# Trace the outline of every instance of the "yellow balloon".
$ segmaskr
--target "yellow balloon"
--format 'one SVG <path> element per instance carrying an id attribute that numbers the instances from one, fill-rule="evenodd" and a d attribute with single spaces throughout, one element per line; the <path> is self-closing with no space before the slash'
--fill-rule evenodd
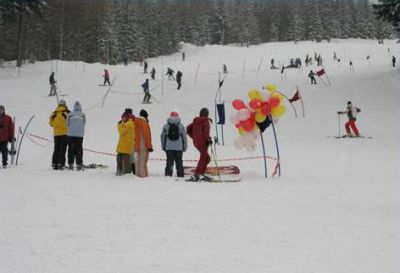
<path id="1" fill-rule="evenodd" d="M 243 136 L 245 134 L 245 130 L 241 127 L 242 128 L 238 128 L 238 131 L 239 135 Z"/>
<path id="2" fill-rule="evenodd" d="M 286 110 L 284 106 L 285 105 L 280 105 L 276 107 L 271 110 L 271 113 L 273 117 L 278 118 L 282 116 L 285 112 Z"/>
<path id="3" fill-rule="evenodd" d="M 251 100 L 253 99 L 257 99 L 262 100 L 261 94 L 260 94 L 258 90 L 253 89 L 249 91 L 248 94 L 248 95 Z"/>
<path id="4" fill-rule="evenodd" d="M 275 92 L 277 89 L 275 85 L 271 84 L 267 84 L 266 87 L 266 89 L 272 92 Z"/>
<path id="5" fill-rule="evenodd" d="M 264 121 L 266 118 L 267 117 L 260 112 L 257 112 L 255 116 L 255 120 L 260 123 Z"/>

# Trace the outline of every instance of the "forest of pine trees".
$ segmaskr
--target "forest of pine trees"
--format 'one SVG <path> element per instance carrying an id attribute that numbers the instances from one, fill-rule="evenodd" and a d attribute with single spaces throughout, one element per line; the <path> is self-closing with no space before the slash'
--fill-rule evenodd
<path id="1" fill-rule="evenodd" d="M 81 60 L 86 62 L 119 63 L 125 58 L 133 62 L 144 58 L 174 53 L 178 50 L 181 41 L 198 45 L 213 44 L 230 44 L 247 45 L 275 41 L 328 40 L 334 38 L 364 38 L 374 39 L 393 38 L 394 30 L 390 24 L 376 19 L 369 0 L 193 0 L 179 1 L 175 0 L 47 0 L 42 2 L 39 14 L 28 9 L 16 16 L 10 16 L 9 11 L 2 11 L 0 47 L 2 60 L 16 60 L 19 49 L 22 60 L 30 61 L 55 59 L 72 60 Z"/>

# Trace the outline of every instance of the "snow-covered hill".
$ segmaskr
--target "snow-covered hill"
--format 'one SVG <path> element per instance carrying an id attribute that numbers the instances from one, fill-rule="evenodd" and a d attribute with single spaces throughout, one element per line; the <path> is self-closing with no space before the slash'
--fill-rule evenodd
<path id="1" fill-rule="evenodd" d="M 7 113 L 17 118 L 17 126 L 23 126 L 32 114 L 36 114 L 28 133 L 52 140 L 48 118 L 56 105 L 55 97 L 48 97 L 50 72 L 55 70 L 60 90 L 70 107 L 77 99 L 81 102 L 88 119 L 84 143 L 85 148 L 105 153 L 114 153 L 118 137 L 116 124 L 125 107 L 131 107 L 136 115 L 142 108 L 148 111 L 152 130 L 154 150 L 149 165 L 150 177 L 142 179 L 130 175 L 115 177 L 115 156 L 85 151 L 84 162 L 107 164 L 109 169 L 80 172 L 54 171 L 50 168 L 52 144 L 32 136 L 24 140 L 18 167 L 0 170 L 1 188 L 1 270 L 8 273 L 59 272 L 89 273 L 94 272 L 360 272 L 397 272 L 399 267 L 400 242 L 399 159 L 399 88 L 400 84 L 399 69 L 391 66 L 392 55 L 400 59 L 399 47 L 391 40 L 380 46 L 376 41 L 350 40 L 327 43 L 273 43 L 243 48 L 224 46 L 207 46 L 202 48 L 184 44 L 186 61 L 182 62 L 180 54 L 149 59 L 149 67 L 157 68 L 156 81 L 150 81 L 151 92 L 158 101 L 148 105 L 140 104 L 143 96 L 140 86 L 147 76 L 137 62 L 126 67 L 53 61 L 25 65 L 19 73 L 10 63 L 1 68 L 0 104 L 5 104 Z M 241 168 L 243 179 L 241 183 L 187 183 L 164 177 L 164 156 L 159 143 L 161 129 L 171 111 L 177 109 L 184 124 L 189 124 L 203 106 L 213 109 L 219 71 L 224 63 L 228 66 L 228 75 L 223 86 L 222 98 L 227 104 L 227 115 L 233 112 L 230 102 L 237 98 L 247 101 L 247 91 L 271 83 L 290 98 L 299 87 L 305 104 L 306 117 L 295 118 L 292 110 L 286 102 L 287 111 L 276 126 L 280 144 L 282 177 L 265 179 L 262 159 L 228 161 Z M 274 58 L 276 64 L 288 64 L 290 58 L 303 57 L 320 53 L 333 86 L 327 87 L 321 83 L 311 86 L 307 77 L 309 70 L 318 68 L 287 69 L 283 78 L 279 70 L 270 70 L 270 59 Z M 338 134 L 338 111 L 344 109 L 349 99 L 362 110 L 356 121 L 361 133 L 373 139 L 342 139 L 328 138 Z M 225 146 L 218 146 L 218 158 L 225 159 L 262 156 L 260 145 L 254 154 L 234 148 L 233 142 L 237 135 L 234 125 L 228 123 L 225 127 Z M 108 69 L 116 81 L 103 107 L 99 105 L 107 88 L 100 86 L 104 67 Z M 183 71 L 183 88 L 178 92 L 175 82 L 160 79 L 167 67 Z M 272 132 L 269 128 L 265 134 L 268 155 L 276 157 Z M 198 154 L 191 144 L 184 159 L 196 159 Z M 334 50 L 341 60 L 340 64 L 332 59 Z M 349 71 L 349 60 L 354 64 L 354 74 Z M 269 159 L 268 166 L 270 173 L 275 163 Z M 296 103 L 297 110 L 301 115 L 300 104 Z"/>

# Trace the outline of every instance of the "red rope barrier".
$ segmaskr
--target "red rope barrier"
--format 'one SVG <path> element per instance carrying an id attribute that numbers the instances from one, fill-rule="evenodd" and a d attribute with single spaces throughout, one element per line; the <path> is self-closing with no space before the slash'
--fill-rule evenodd
<path id="1" fill-rule="evenodd" d="M 223 161 L 239 161 L 248 160 L 263 159 L 263 156 L 255 156 L 253 157 L 243 157 L 224 159 L 219 159 L 218 161 L 222 162 Z M 116 156 L 116 154 L 115 153 L 103 152 L 90 149 L 86 148 L 83 148 L 84 151 L 90 152 L 103 155 L 112 156 Z M 28 136 L 29 136 L 48 142 L 53 143 L 53 141 L 49 139 L 33 134 L 29 133 L 28 133 L 27 132 Z M 151 158 L 148 160 L 157 161 L 164 161 L 167 159 L 161 158 Z M 277 161 L 278 159 L 274 157 L 268 156 L 265 157 L 265 158 Z M 184 160 L 182 161 L 191 162 L 196 162 L 199 160 L 189 159 L 188 160 Z"/>

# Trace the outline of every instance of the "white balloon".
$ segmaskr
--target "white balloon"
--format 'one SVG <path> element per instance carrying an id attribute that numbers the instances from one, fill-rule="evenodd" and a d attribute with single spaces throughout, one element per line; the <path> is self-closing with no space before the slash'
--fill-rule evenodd
<path id="1" fill-rule="evenodd" d="M 244 142 L 242 137 L 239 137 L 234 140 L 234 144 L 235 148 L 240 149 L 241 149 L 245 146 L 245 142 Z"/>
<path id="2" fill-rule="evenodd" d="M 250 113 L 249 110 L 245 109 L 242 109 L 238 111 L 238 118 L 242 121 L 246 120 L 250 117 Z"/>
<path id="3" fill-rule="evenodd" d="M 229 118 L 230 121 L 234 124 L 240 123 L 238 122 L 240 121 L 237 115 L 237 113 L 233 114 L 231 114 Z"/>
<path id="4" fill-rule="evenodd" d="M 266 90 L 262 90 L 261 92 L 260 90 L 261 99 L 262 97 L 263 101 L 267 101 L 270 97 L 270 92 Z"/>

